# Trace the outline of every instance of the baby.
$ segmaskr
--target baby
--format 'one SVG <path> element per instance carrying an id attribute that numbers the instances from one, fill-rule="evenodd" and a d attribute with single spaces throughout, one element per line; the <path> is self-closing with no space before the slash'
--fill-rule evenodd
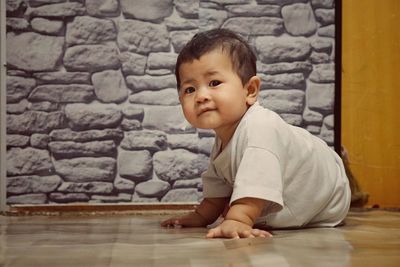
<path id="1" fill-rule="evenodd" d="M 347 177 L 340 157 L 321 140 L 303 129 L 288 124 L 274 112 L 259 105 L 257 99 L 260 89 L 260 78 L 256 76 L 256 57 L 247 43 L 235 33 L 225 29 L 216 29 L 196 34 L 186 45 L 179 54 L 175 71 L 180 101 L 185 118 L 195 127 L 214 130 L 216 137 L 207 171 L 202 174 L 204 198 L 195 211 L 183 216 L 171 218 L 161 223 L 162 226 L 204 227 L 213 223 L 222 215 L 223 222 L 208 231 L 206 238 L 232 238 L 265 237 L 270 236 L 266 229 L 313 227 L 334 227 L 344 220 L 349 208 L 351 195 Z"/>

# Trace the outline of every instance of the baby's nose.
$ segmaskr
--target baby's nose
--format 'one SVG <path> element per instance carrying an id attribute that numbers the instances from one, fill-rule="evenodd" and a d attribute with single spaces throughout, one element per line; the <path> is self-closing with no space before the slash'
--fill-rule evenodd
<path id="1" fill-rule="evenodd" d="M 210 100 L 210 96 L 208 90 L 205 88 L 199 88 L 196 92 L 196 102 L 200 103 L 203 102 Z"/>

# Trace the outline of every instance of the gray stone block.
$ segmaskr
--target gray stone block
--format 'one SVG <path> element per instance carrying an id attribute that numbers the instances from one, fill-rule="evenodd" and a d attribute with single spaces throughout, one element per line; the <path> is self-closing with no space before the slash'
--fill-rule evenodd
<path id="1" fill-rule="evenodd" d="M 153 160 L 154 168 L 155 172 L 159 178 L 165 181 L 169 182 L 173 182 L 177 180 L 184 179 L 189 179 L 199 177 L 201 173 L 205 171 L 208 165 L 208 159 L 205 155 L 201 154 L 195 154 L 186 150 L 182 149 L 177 149 L 175 150 L 161 151 L 154 154 Z"/>
<path id="2" fill-rule="evenodd" d="M 140 182 L 150 180 L 152 177 L 152 173 L 153 167 L 151 155 L 146 149 L 141 151 L 120 151 L 118 157 L 118 167 L 119 175 L 124 178 L 131 180 L 135 182 Z"/>
<path id="3" fill-rule="evenodd" d="M 57 160 L 53 161 L 56 173 L 62 177 L 65 181 L 70 182 L 77 183 L 98 181 L 107 182 L 111 182 L 115 179 L 116 165 L 116 161 L 114 158 L 104 157 L 93 158 L 91 157 L 81 157 L 77 158 Z"/>
<path id="4" fill-rule="evenodd" d="M 51 161 L 49 152 L 47 150 L 43 150 L 27 147 L 29 148 L 12 148 L 7 151 L 7 175 L 19 175 L 42 174 L 48 174 L 53 172 L 53 166 Z"/>
<path id="5" fill-rule="evenodd" d="M 63 37 L 55 37 L 43 35 L 31 32 L 22 33 L 17 35 L 11 32 L 7 34 L 6 42 L 7 48 L 7 64 L 16 68 L 28 71 L 43 71 L 52 70 L 57 68 L 63 53 L 64 39 Z M 27 46 L 31 49 L 26 49 Z"/>

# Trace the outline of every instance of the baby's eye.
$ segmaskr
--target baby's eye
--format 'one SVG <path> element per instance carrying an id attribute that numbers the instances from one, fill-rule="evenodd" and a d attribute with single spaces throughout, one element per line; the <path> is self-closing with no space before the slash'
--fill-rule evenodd
<path id="1" fill-rule="evenodd" d="M 209 86 L 214 87 L 215 87 L 221 84 L 221 82 L 217 80 L 212 80 L 209 84 Z"/>
<path id="2" fill-rule="evenodd" d="M 195 88 L 193 87 L 188 87 L 184 89 L 184 93 L 186 94 L 190 94 L 194 92 L 195 90 Z"/>

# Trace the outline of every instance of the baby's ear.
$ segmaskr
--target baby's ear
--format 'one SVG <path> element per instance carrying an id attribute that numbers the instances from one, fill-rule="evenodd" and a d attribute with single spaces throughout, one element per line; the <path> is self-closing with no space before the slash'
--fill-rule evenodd
<path id="1" fill-rule="evenodd" d="M 259 94 L 261 81 L 259 77 L 257 76 L 252 76 L 248 82 L 246 83 L 245 88 L 247 92 L 246 101 L 249 106 L 253 105 L 257 100 L 258 94 Z"/>

